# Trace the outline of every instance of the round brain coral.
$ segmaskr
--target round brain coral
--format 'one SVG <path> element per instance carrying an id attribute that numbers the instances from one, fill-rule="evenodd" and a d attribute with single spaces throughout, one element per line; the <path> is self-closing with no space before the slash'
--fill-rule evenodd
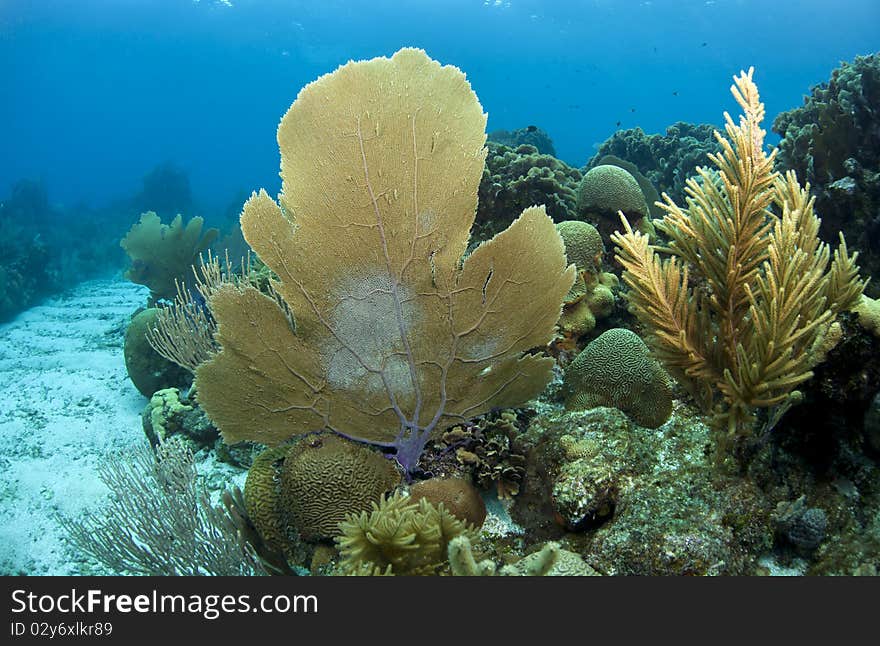
<path id="1" fill-rule="evenodd" d="M 566 220 L 557 224 L 556 228 L 563 240 L 565 246 L 566 256 L 569 263 L 575 264 L 579 271 L 586 271 L 594 274 L 599 271 L 604 250 L 604 246 L 601 235 L 595 227 L 587 222 L 576 220 Z"/>
<path id="2" fill-rule="evenodd" d="M 622 211 L 632 222 L 649 216 L 649 209 L 644 195 L 635 178 L 622 167 L 611 165 L 600 165 L 588 171 L 581 181 L 577 198 L 577 212 L 582 217 L 589 215 L 606 217 L 610 216 L 617 222 L 617 212 Z"/>
<path id="3" fill-rule="evenodd" d="M 339 524 L 346 516 L 370 509 L 372 504 L 380 500 L 383 494 L 398 485 L 401 477 L 393 463 L 374 450 L 335 435 L 321 435 L 306 438 L 291 449 L 284 461 L 280 474 L 281 508 L 285 522 L 298 530 L 304 539 L 311 541 L 333 538 L 339 534 Z"/>
<path id="4" fill-rule="evenodd" d="M 672 397 L 669 378 L 661 366 L 649 354 L 647 346 L 635 333 L 623 328 L 615 328 L 605 332 L 590 343 L 565 370 L 564 385 L 567 409 L 587 409 L 601 406 L 614 407 L 625 413 L 640 426 L 656 429 L 670 417 L 672 408 Z"/>

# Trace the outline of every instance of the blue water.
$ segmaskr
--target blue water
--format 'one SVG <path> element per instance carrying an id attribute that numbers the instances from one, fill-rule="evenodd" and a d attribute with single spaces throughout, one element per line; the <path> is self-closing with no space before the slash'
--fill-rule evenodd
<path id="1" fill-rule="evenodd" d="M 196 202 L 205 210 L 222 208 L 239 192 L 261 187 L 277 192 L 279 158 L 274 134 L 279 120 L 303 84 L 349 60 L 390 54 L 402 46 L 420 46 L 438 61 L 459 65 L 467 74 L 489 117 L 489 130 L 538 124 L 552 135 L 559 157 L 580 167 L 615 129 L 637 126 L 656 133 L 677 120 L 720 123 L 722 109 L 735 110 L 728 90 L 732 75 L 752 64 L 770 117 L 800 104 L 811 86 L 827 79 L 839 62 L 880 49 L 880 3 L 876 0 L 774 0 L 583 0 L 579 1 L 389 0 L 352 1 L 232 0 L 232 4 L 185 0 L 0 0 L 0 197 L 21 177 L 43 179 L 52 200 L 68 205 L 81 201 L 97 205 L 138 190 L 143 175 L 160 162 L 171 161 L 188 172 Z"/>

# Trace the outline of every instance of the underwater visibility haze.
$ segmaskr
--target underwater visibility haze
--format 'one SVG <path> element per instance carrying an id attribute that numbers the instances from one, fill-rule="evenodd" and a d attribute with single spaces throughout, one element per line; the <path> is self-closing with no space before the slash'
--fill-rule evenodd
<path id="1" fill-rule="evenodd" d="M 13 1 L 0 4 L 0 132 L 6 153 L 0 161 L 0 455 L 2 459 L 0 572 L 9 575 L 755 575 L 876 575 L 880 562 L 880 234 L 880 5 L 869 0 L 764 3 L 753 0 L 415 1 L 101 0 Z"/>

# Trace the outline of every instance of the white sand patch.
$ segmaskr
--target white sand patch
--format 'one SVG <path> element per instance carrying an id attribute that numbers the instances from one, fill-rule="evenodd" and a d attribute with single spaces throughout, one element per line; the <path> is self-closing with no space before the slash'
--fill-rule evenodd
<path id="1" fill-rule="evenodd" d="M 145 441 L 139 415 L 147 402 L 127 379 L 122 350 L 125 327 L 132 312 L 146 301 L 147 289 L 121 280 L 88 281 L 0 326 L 0 539 L 0 574 L 56 575 L 84 573 L 83 564 L 71 556 L 54 516 L 59 513 L 74 517 L 84 509 L 98 507 L 107 490 L 96 476 L 96 463 L 108 453 Z"/>

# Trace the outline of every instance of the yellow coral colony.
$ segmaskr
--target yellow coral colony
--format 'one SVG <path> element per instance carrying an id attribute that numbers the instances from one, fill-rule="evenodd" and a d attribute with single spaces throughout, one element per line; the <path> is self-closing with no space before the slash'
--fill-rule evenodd
<path id="1" fill-rule="evenodd" d="M 622 217 L 626 232 L 613 235 L 633 311 L 650 331 L 648 342 L 669 371 L 687 386 L 707 409 L 716 403 L 730 433 L 750 433 L 755 408 L 774 408 L 777 418 L 796 398 L 794 388 L 811 376 L 822 340 L 837 313 L 855 306 L 865 285 L 857 277 L 856 254 L 848 255 L 843 237 L 832 259 L 829 247 L 818 239 L 819 220 L 814 212 L 808 186 L 801 187 L 792 171 L 782 177 L 772 169 L 775 151 L 768 156 L 763 149 L 765 131 L 759 127 L 765 113 L 750 71 L 737 77 L 731 91 L 744 112 L 737 125 L 725 112 L 727 138 L 716 132 L 723 151 L 710 157 L 718 173 L 702 167 L 687 183 L 687 209 L 677 206 L 664 194 L 666 214 L 659 227 L 671 241 L 667 247 L 655 248 Z M 664 260 L 658 252 L 669 254 Z"/>
<path id="2" fill-rule="evenodd" d="M 273 445 L 318 427 L 396 449 L 397 458 L 406 469 L 414 468 L 425 443 L 434 430 L 492 409 L 520 404 L 540 393 L 551 377 L 553 359 L 524 353 L 550 342 L 564 297 L 573 283 L 575 267 L 567 267 L 563 244 L 543 207 L 530 207 L 507 229 L 463 259 L 473 219 L 485 156 L 485 114 L 461 70 L 432 61 L 422 50 L 404 49 L 389 57 L 350 63 L 306 86 L 281 121 L 278 132 L 283 188 L 278 204 L 263 191 L 247 200 L 240 221 L 247 242 L 278 278 L 273 299 L 246 285 L 222 285 L 210 299 L 222 350 L 196 370 L 199 400 L 228 443 L 248 439 Z"/>

